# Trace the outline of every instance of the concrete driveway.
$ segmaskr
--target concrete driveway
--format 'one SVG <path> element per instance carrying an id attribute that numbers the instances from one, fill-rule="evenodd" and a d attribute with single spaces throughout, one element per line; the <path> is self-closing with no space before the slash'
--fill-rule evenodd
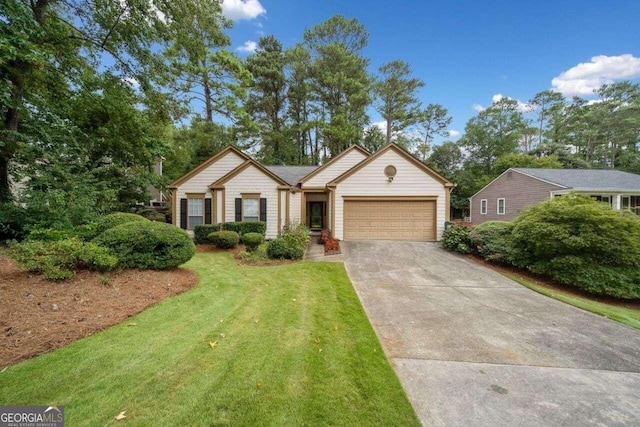
<path id="1" fill-rule="evenodd" d="M 437 243 L 373 242 L 343 242 L 343 251 L 346 268 L 382 344 L 423 424 L 430 426 L 529 426 L 640 425 L 640 331 L 578 309 L 538 294 L 466 258 L 442 250 Z"/>

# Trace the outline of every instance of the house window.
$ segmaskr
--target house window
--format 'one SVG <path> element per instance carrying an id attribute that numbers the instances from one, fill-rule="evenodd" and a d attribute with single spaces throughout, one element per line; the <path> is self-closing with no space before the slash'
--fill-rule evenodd
<path id="1" fill-rule="evenodd" d="M 188 229 L 193 229 L 197 225 L 204 224 L 204 198 L 188 198 L 188 209 L 187 207 L 188 215 Z"/>
<path id="2" fill-rule="evenodd" d="M 480 214 L 482 215 L 486 215 L 487 213 L 487 199 L 482 199 L 480 203 Z"/>
<path id="3" fill-rule="evenodd" d="M 500 215 L 504 215 L 505 213 L 505 200 L 504 198 L 501 198 L 497 199 L 497 214 Z"/>
<path id="4" fill-rule="evenodd" d="M 622 199 L 622 209 L 629 209 L 630 207 L 630 197 L 628 196 L 623 196 Z"/>
<path id="5" fill-rule="evenodd" d="M 189 230 L 193 230 L 196 225 L 204 224 L 204 199 L 198 198 L 188 198 L 187 201 L 187 212 L 189 212 Z"/>
<path id="6" fill-rule="evenodd" d="M 258 221 L 260 217 L 259 197 L 252 197 L 250 198 L 243 198 L 242 201 L 243 205 L 242 206 L 242 221 Z"/>

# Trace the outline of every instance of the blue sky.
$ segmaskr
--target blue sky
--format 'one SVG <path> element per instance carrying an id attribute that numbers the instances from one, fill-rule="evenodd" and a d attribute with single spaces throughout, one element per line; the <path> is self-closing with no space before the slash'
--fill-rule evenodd
<path id="1" fill-rule="evenodd" d="M 466 122 L 500 95 L 526 102 L 538 92 L 554 88 L 569 97 L 576 95 L 588 97 L 592 90 L 602 84 L 623 80 L 640 81 L 640 0 L 580 0 L 497 1 L 453 0 L 436 2 L 397 0 L 344 1 L 332 0 L 299 1 L 287 0 L 223 0 L 223 12 L 234 21 L 234 27 L 230 32 L 234 48 L 241 55 L 246 56 L 262 34 L 273 34 L 288 48 L 301 40 L 303 31 L 337 14 L 357 19 L 366 26 L 370 36 L 365 55 L 371 60 L 370 71 L 375 72 L 379 66 L 391 60 L 400 59 L 409 63 L 415 75 L 427 83 L 420 93 L 421 103 L 441 103 L 453 117 L 451 139 L 462 133 Z M 371 122 L 380 122 L 380 117 L 371 109 Z"/>

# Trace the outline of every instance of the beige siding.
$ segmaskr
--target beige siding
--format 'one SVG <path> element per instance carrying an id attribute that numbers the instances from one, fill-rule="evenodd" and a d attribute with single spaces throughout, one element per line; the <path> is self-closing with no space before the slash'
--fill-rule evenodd
<path id="1" fill-rule="evenodd" d="M 224 222 L 223 209 L 224 208 L 223 203 L 224 192 L 220 190 L 216 190 L 216 202 L 215 200 L 216 205 L 215 208 L 216 218 L 214 218 L 214 222 L 219 223 Z"/>
<path id="2" fill-rule="evenodd" d="M 289 220 L 294 224 L 302 223 L 301 218 L 301 198 L 302 192 L 297 192 L 295 193 L 290 193 Z"/>
<path id="3" fill-rule="evenodd" d="M 176 214 L 173 220 L 175 226 L 180 226 L 180 199 L 185 198 L 187 193 L 206 193 L 206 197 L 212 197 L 212 194 L 208 187 L 210 185 L 244 162 L 244 160 L 234 153 L 230 152 L 214 163 L 179 186 L 176 192 Z"/>
<path id="4" fill-rule="evenodd" d="M 554 190 L 560 190 L 562 187 L 539 180 L 515 171 L 507 171 L 471 198 L 470 209 L 471 222 L 475 224 L 479 224 L 486 221 L 495 220 L 499 220 L 508 221 L 514 219 L 519 213 L 523 209 L 527 206 L 535 204 L 550 198 L 550 192 Z M 497 201 L 500 197 L 505 199 L 505 215 L 497 215 Z M 480 206 L 482 198 L 487 200 L 487 215 L 480 215 Z"/>
<path id="5" fill-rule="evenodd" d="M 277 237 L 278 230 L 277 226 L 278 198 L 278 183 L 255 166 L 251 165 L 240 173 L 232 178 L 224 184 L 225 188 L 225 215 L 227 223 L 235 220 L 235 198 L 241 198 L 243 193 L 260 193 L 260 198 L 267 198 L 267 225 L 266 238 L 272 239 Z"/>
<path id="6" fill-rule="evenodd" d="M 284 227 L 287 223 L 287 208 L 288 210 L 287 201 L 287 197 L 288 191 L 280 191 L 280 228 Z"/>
<path id="7" fill-rule="evenodd" d="M 445 216 L 446 190 L 443 184 L 439 182 L 402 156 L 393 150 L 390 150 L 383 155 L 339 183 L 336 189 L 335 205 L 335 225 L 334 236 L 339 239 L 344 240 L 343 220 L 344 196 L 437 196 L 436 207 L 436 234 L 439 241 L 444 228 Z M 397 172 L 393 182 L 389 182 L 384 174 L 384 168 L 389 165 L 396 166 Z"/>
<path id="8" fill-rule="evenodd" d="M 353 150 L 330 166 L 316 174 L 308 181 L 303 184 L 303 187 L 323 187 L 327 184 L 352 167 L 364 160 L 367 156 L 358 150 Z"/>

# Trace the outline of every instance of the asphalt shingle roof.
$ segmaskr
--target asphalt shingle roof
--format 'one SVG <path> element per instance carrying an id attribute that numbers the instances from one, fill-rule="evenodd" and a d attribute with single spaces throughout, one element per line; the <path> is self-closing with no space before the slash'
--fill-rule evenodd
<path id="1" fill-rule="evenodd" d="M 554 169 L 532 168 L 514 168 L 512 169 L 571 189 L 585 191 L 590 190 L 613 191 L 640 191 L 640 175 L 616 170 L 580 169 Z"/>
<path id="2" fill-rule="evenodd" d="M 300 180 L 301 179 L 319 167 L 320 166 L 315 165 L 313 166 L 265 166 L 267 169 L 285 181 L 289 184 L 293 186 L 297 185 Z"/>

